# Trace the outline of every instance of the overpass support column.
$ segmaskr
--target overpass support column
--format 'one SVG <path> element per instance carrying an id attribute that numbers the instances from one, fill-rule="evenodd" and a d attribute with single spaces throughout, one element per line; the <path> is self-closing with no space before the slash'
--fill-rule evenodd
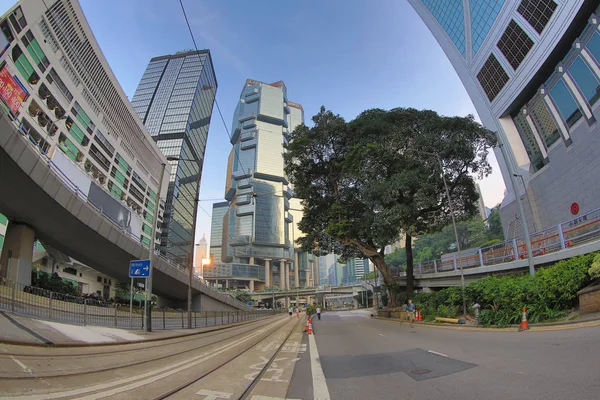
<path id="1" fill-rule="evenodd" d="M 310 287 L 310 274 L 308 269 L 306 270 L 305 271 L 305 287 Z"/>
<path id="2" fill-rule="evenodd" d="M 294 251 L 294 275 L 295 287 L 300 287 L 299 274 L 299 256 L 298 252 Z"/>
<path id="3" fill-rule="evenodd" d="M 279 265 L 279 286 L 280 290 L 285 290 L 285 262 L 282 260 L 280 260 Z"/>
<path id="4" fill-rule="evenodd" d="M 253 256 L 250 256 L 249 259 L 249 264 L 254 264 L 255 261 Z"/>
<path id="5" fill-rule="evenodd" d="M 270 264 L 271 260 L 269 259 L 264 259 L 265 273 L 265 288 L 271 287 L 272 283 L 271 278 L 271 271 Z"/>
<path id="6" fill-rule="evenodd" d="M 358 309 L 358 300 L 357 296 L 353 296 L 353 305 L 354 309 Z"/>
<path id="7" fill-rule="evenodd" d="M 29 225 L 21 223 L 9 222 L 7 229 L 0 259 L 0 277 L 26 285 L 31 285 L 31 276 L 33 253 L 33 249 L 35 237 L 35 231 Z"/>
<path id="8" fill-rule="evenodd" d="M 285 264 L 285 288 L 288 290 L 290 290 L 290 264 L 291 263 L 287 262 Z"/>
<path id="9" fill-rule="evenodd" d="M 254 282 L 255 284 L 254 280 L 250 280 L 249 283 L 249 289 L 252 291 L 254 291 Z"/>

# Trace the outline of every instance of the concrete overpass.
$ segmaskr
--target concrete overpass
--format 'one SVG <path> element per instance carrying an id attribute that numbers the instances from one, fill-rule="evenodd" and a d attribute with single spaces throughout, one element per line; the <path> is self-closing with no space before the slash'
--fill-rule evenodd
<path id="1" fill-rule="evenodd" d="M 29 282 L 34 236 L 44 243 L 117 280 L 128 281 L 128 261 L 135 259 L 148 259 L 149 249 L 140 244 L 140 240 L 126 232 L 86 198 L 78 189 L 32 141 L 25 133 L 19 130 L 7 116 L 1 115 L 0 120 L 0 212 L 8 217 L 10 222 L 6 237 L 5 248 L 12 247 L 11 254 L 4 250 L 0 262 L 0 276 L 6 276 L 9 263 L 11 267 L 12 281 Z M 161 256 L 154 265 L 153 293 L 158 296 L 161 304 L 176 308 L 186 308 L 188 274 L 185 268 L 173 263 Z M 248 309 L 249 307 L 226 294 L 217 291 L 195 278 L 192 285 L 193 295 L 193 309 L 197 311 Z"/>
<path id="2" fill-rule="evenodd" d="M 250 293 L 253 301 L 264 302 L 271 303 L 273 299 L 277 300 L 284 299 L 294 299 L 297 297 L 314 297 L 318 303 L 323 303 L 323 299 L 331 295 L 344 295 L 350 297 L 354 297 L 360 295 L 361 292 L 367 289 L 361 285 L 357 284 L 352 286 L 309 288 L 302 288 L 286 290 L 276 290 L 254 291 Z"/>
<path id="3" fill-rule="evenodd" d="M 419 273 L 419 268 L 417 265 L 415 276 L 415 288 L 443 288 L 451 286 L 459 286 L 461 281 L 459 268 L 434 272 L 421 266 L 421 273 Z M 528 263 L 527 259 L 517 259 L 519 260 L 490 265 L 470 266 L 463 269 L 466 284 L 470 283 L 488 275 L 493 274 L 501 275 L 521 271 L 526 272 L 528 269 Z M 600 240 L 595 240 L 590 242 L 571 247 L 551 253 L 539 254 L 534 259 L 536 268 L 551 264 L 561 260 L 571 258 L 579 255 L 586 254 L 600 250 Z M 406 277 L 402 276 L 396 279 L 404 286 L 406 283 Z"/>

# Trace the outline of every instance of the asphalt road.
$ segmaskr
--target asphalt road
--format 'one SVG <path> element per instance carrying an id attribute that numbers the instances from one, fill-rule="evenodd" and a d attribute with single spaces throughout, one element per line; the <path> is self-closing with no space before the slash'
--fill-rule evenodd
<path id="1" fill-rule="evenodd" d="M 318 360 L 311 363 L 311 352 L 314 356 L 315 349 L 304 335 L 303 343 L 309 343 L 308 352 L 300 355 L 287 394 L 287 399 L 302 399 L 327 398 L 344 400 L 361 399 L 529 399 L 562 400 L 569 399 L 600 399 L 600 326 L 558 331 L 503 332 L 441 329 L 373 319 L 364 311 L 324 312 L 321 321 L 314 321 L 316 345 L 319 355 Z M 325 377 L 325 389 L 313 375 L 321 366 Z"/>

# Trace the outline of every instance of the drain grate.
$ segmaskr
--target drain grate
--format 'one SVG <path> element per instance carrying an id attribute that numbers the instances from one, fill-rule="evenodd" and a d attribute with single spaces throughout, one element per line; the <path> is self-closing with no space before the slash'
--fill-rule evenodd
<path id="1" fill-rule="evenodd" d="M 422 375 L 427 374 L 431 372 L 431 370 L 425 369 L 418 369 L 416 370 L 412 370 L 411 373 L 417 375 Z"/>

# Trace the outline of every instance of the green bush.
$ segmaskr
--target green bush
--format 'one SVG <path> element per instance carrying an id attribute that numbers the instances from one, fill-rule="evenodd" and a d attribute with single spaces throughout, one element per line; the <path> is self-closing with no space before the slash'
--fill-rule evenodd
<path id="1" fill-rule="evenodd" d="M 489 276 L 472 283 L 465 287 L 465 297 L 468 305 L 481 304 L 480 322 L 485 325 L 504 326 L 519 323 L 521 319 L 522 307 L 526 305 L 528 312 L 528 321 L 533 323 L 558 319 L 567 314 L 569 310 L 577 304 L 577 292 L 589 282 L 588 269 L 592 273 L 591 264 L 597 260 L 600 265 L 600 255 L 593 253 L 561 261 L 549 267 L 539 269 L 534 276 L 515 274 L 507 276 Z M 451 287 L 432 293 L 419 293 L 412 298 L 414 302 L 423 315 L 424 320 L 433 320 L 436 316 L 445 317 L 455 317 L 462 308 L 462 296 L 460 287 Z"/>
<path id="2" fill-rule="evenodd" d="M 591 279 L 595 280 L 596 279 L 600 279 L 600 254 L 598 254 L 593 260 L 592 264 L 588 272 L 589 275 Z"/>

